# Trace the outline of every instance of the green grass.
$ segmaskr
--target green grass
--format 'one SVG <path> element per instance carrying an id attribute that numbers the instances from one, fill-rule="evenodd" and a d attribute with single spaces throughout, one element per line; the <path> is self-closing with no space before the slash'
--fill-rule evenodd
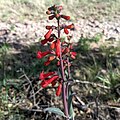
<path id="1" fill-rule="evenodd" d="M 73 20 L 75 20 L 78 16 L 83 17 L 93 16 L 99 19 L 100 18 L 103 16 L 109 16 L 110 19 L 114 16 L 118 14 L 119 14 L 120 10 L 120 1 L 118 0 L 56 0 L 58 1 L 52 0 L 0 0 L 0 16 L 1 20 L 5 21 L 8 20 L 16 18 L 14 19 L 18 20 L 30 19 L 35 20 L 44 19 L 45 15 L 46 8 L 54 4 L 63 5 L 64 9 L 64 11 L 63 12 L 68 14 L 71 15 Z"/>

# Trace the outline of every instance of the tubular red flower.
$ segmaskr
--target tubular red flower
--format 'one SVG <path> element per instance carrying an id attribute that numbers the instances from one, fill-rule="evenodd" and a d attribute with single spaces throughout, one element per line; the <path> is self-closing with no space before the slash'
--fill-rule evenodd
<path id="1" fill-rule="evenodd" d="M 39 79 L 42 80 L 43 80 L 49 77 L 50 76 L 55 74 L 55 72 L 50 72 L 46 73 L 45 74 L 43 70 L 40 74 Z"/>
<path id="2" fill-rule="evenodd" d="M 63 51 L 62 54 L 65 54 L 70 52 L 70 48 L 66 47 Z"/>
<path id="3" fill-rule="evenodd" d="M 62 15 L 60 16 L 66 20 L 70 20 L 70 16 Z"/>
<path id="4" fill-rule="evenodd" d="M 45 80 L 41 82 L 41 85 L 44 89 L 46 87 L 52 82 L 58 79 L 60 77 L 56 75 L 57 76 L 54 76 L 51 78 L 47 80 Z"/>
<path id="5" fill-rule="evenodd" d="M 52 37 L 50 37 L 50 38 L 42 40 L 41 41 L 42 46 L 43 45 L 47 43 L 47 42 L 51 42 L 55 39 Z"/>
<path id="6" fill-rule="evenodd" d="M 51 56 L 47 59 L 50 61 L 54 60 L 55 58 L 55 56 Z"/>
<path id="7" fill-rule="evenodd" d="M 51 15 L 50 17 L 49 15 L 49 20 L 52 20 L 55 16 L 56 15 Z"/>
<path id="8" fill-rule="evenodd" d="M 68 29 L 73 29 L 74 28 L 74 24 L 72 24 L 65 27 Z"/>
<path id="9" fill-rule="evenodd" d="M 51 83 L 53 88 L 55 85 L 56 85 L 57 81 L 52 81 Z"/>
<path id="10" fill-rule="evenodd" d="M 54 49 L 56 45 L 56 41 L 55 41 L 51 43 L 50 48 L 53 50 Z"/>
<path id="11" fill-rule="evenodd" d="M 49 58 L 45 63 L 44 61 L 44 65 L 47 66 L 49 65 L 51 61 L 49 61 Z"/>
<path id="12" fill-rule="evenodd" d="M 60 96 L 62 88 L 62 83 L 60 83 L 56 91 L 56 96 Z"/>
<path id="13" fill-rule="evenodd" d="M 60 55 L 60 41 L 61 40 L 57 39 L 56 46 L 56 56 L 59 57 Z"/>
<path id="14" fill-rule="evenodd" d="M 43 39 L 45 40 L 41 40 L 41 44 L 43 45 L 47 43 L 48 41 L 48 39 Z"/>
<path id="15" fill-rule="evenodd" d="M 69 34 L 69 32 L 67 28 L 65 26 L 64 31 L 64 33 L 67 34 Z"/>
<path id="16" fill-rule="evenodd" d="M 52 26 L 46 26 L 46 30 L 47 28 L 48 30 L 52 29 Z"/>
<path id="17" fill-rule="evenodd" d="M 71 58 L 75 59 L 75 58 L 77 54 L 76 52 L 70 52 L 71 56 Z"/>
<path id="18" fill-rule="evenodd" d="M 48 39 L 50 43 L 51 42 L 54 40 L 54 37 L 51 37 Z"/>
<path id="19" fill-rule="evenodd" d="M 54 29 L 51 29 L 44 35 L 45 39 L 49 39 L 49 37 L 50 37 L 53 30 Z"/>
<path id="20" fill-rule="evenodd" d="M 37 58 L 40 59 L 49 54 L 50 54 L 50 51 L 46 51 L 44 52 L 38 51 L 37 54 Z"/>

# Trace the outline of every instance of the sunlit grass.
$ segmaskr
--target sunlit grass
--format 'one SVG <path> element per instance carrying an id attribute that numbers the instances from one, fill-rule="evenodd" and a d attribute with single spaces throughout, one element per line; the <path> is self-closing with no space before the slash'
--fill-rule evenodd
<path id="1" fill-rule="evenodd" d="M 7 20 L 11 19 L 22 20 L 27 18 L 30 19 L 43 19 L 45 15 L 45 11 L 47 7 L 52 5 L 54 4 L 63 5 L 64 9 L 64 11 L 62 11 L 66 14 L 67 13 L 72 16 L 72 19 L 76 19 L 77 16 L 84 17 L 93 15 L 99 18 L 103 15 L 108 16 L 106 15 L 111 16 L 117 14 L 119 11 L 120 13 L 120 1 L 118 0 L 55 0 L 57 1 L 53 0 L 0 0 L 0 16 L 1 20 Z"/>

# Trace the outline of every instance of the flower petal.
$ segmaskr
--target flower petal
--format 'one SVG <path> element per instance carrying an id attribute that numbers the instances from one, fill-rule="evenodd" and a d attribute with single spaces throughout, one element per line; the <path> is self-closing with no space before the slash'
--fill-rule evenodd
<path id="1" fill-rule="evenodd" d="M 71 58 L 75 59 L 75 58 L 77 54 L 76 52 L 71 52 L 70 55 L 71 53 Z"/>
<path id="2" fill-rule="evenodd" d="M 55 41 L 51 43 L 50 48 L 53 50 L 54 49 L 56 45 L 56 41 Z"/>
<path id="3" fill-rule="evenodd" d="M 41 85 L 44 89 L 46 87 L 52 82 L 58 79 L 60 77 L 56 75 L 57 76 L 54 76 L 51 78 L 47 80 L 41 82 Z"/>
<path id="4" fill-rule="evenodd" d="M 50 76 L 55 74 L 55 72 L 51 72 L 45 73 L 42 71 L 40 74 L 39 79 L 43 80 L 49 77 Z"/>
<path id="5" fill-rule="evenodd" d="M 65 26 L 64 31 L 64 33 L 67 34 L 69 34 L 69 32 L 67 28 Z"/>
<path id="6" fill-rule="evenodd" d="M 60 16 L 66 20 L 70 20 L 70 16 L 62 15 Z"/>
<path id="7" fill-rule="evenodd" d="M 56 15 L 51 15 L 50 17 L 49 15 L 49 20 L 52 20 L 55 16 Z"/>
<path id="8" fill-rule="evenodd" d="M 62 83 L 60 83 L 56 91 L 56 96 L 60 96 L 62 88 Z"/>
<path id="9" fill-rule="evenodd" d="M 37 58 L 40 59 L 42 58 L 48 54 L 50 54 L 50 51 L 46 51 L 44 52 L 38 51 L 37 54 Z"/>
<path id="10" fill-rule="evenodd" d="M 53 30 L 54 29 L 50 29 L 45 35 L 45 37 L 44 35 L 45 39 L 49 39 L 49 37 L 50 37 Z"/>
<path id="11" fill-rule="evenodd" d="M 60 55 L 60 41 L 61 40 L 57 39 L 56 48 L 56 56 L 59 57 Z"/>

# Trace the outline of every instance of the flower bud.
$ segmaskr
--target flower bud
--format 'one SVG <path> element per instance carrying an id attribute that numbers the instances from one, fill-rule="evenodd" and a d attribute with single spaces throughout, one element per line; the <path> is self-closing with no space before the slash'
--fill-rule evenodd
<path id="1" fill-rule="evenodd" d="M 51 15 L 50 17 L 49 15 L 49 20 L 52 20 L 55 16 L 56 15 Z"/>
<path id="2" fill-rule="evenodd" d="M 51 29 L 44 35 L 45 39 L 49 39 L 49 37 L 50 37 L 53 30 Z"/>
<path id="3" fill-rule="evenodd" d="M 66 20 L 70 20 L 70 16 L 69 16 L 62 15 L 60 16 Z"/>
<path id="4" fill-rule="evenodd" d="M 67 28 L 64 28 L 64 33 L 66 34 L 70 33 L 69 32 Z"/>
<path id="5" fill-rule="evenodd" d="M 62 88 L 62 83 L 60 83 L 56 91 L 56 96 L 60 96 Z"/>

